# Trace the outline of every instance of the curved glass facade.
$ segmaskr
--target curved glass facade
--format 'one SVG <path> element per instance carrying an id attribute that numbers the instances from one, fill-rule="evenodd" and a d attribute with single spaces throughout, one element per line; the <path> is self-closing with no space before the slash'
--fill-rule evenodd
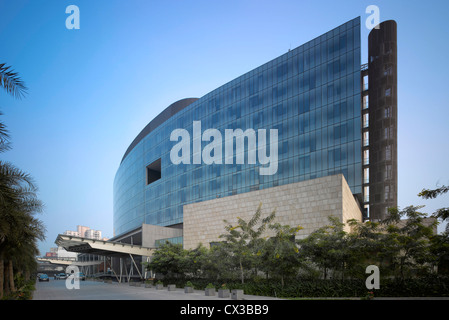
<path id="1" fill-rule="evenodd" d="M 360 18 L 356 18 L 329 32 L 229 82 L 190 104 L 161 122 L 128 151 L 117 172 L 114 182 L 114 236 L 138 227 L 143 223 L 164 226 L 183 224 L 183 205 L 247 192 L 339 173 L 343 173 L 353 193 L 362 194 L 361 117 L 361 80 Z M 259 170 L 260 164 L 236 164 L 235 157 L 231 164 L 178 164 L 172 164 L 169 151 L 179 142 L 169 140 L 174 129 L 186 129 L 193 138 L 193 121 L 200 121 L 203 132 L 207 129 L 217 129 L 223 133 L 228 129 L 268 129 L 278 129 L 278 171 L 271 175 L 260 175 Z M 211 142 L 202 140 L 201 150 Z M 191 148 L 191 158 L 195 157 L 195 149 Z"/>

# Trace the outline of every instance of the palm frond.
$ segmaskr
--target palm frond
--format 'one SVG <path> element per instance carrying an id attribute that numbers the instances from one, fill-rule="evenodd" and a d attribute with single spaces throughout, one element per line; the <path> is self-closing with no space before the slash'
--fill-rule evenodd
<path id="1" fill-rule="evenodd" d="M 24 83 L 18 75 L 19 74 L 12 70 L 10 66 L 6 66 L 5 63 L 0 63 L 0 86 L 7 90 L 5 91 L 14 97 L 20 99 L 25 96 L 28 90 Z"/>
<path id="2" fill-rule="evenodd" d="M 11 149 L 10 142 L 10 138 L 8 130 L 6 129 L 6 125 L 2 122 L 0 122 L 0 153 L 7 151 Z M 0 116 L 3 115 L 0 111 Z"/>

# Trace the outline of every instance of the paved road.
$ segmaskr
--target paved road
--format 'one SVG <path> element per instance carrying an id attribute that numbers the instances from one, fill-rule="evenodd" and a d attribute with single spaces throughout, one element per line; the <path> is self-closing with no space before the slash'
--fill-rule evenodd
<path id="1" fill-rule="evenodd" d="M 54 280 L 52 279 L 48 282 L 36 282 L 36 290 L 33 296 L 33 300 L 219 300 L 231 300 L 231 298 L 219 298 L 218 295 L 214 296 L 206 296 L 203 290 L 196 290 L 192 293 L 184 294 L 184 289 L 178 288 L 174 291 L 170 291 L 166 288 L 159 290 L 152 288 L 130 286 L 126 283 L 121 284 L 115 283 L 110 284 L 106 283 L 86 280 L 80 282 L 80 289 L 67 289 L 65 280 Z M 244 295 L 243 300 L 276 300 L 275 298 L 269 297 L 264 297 L 248 295 Z"/>

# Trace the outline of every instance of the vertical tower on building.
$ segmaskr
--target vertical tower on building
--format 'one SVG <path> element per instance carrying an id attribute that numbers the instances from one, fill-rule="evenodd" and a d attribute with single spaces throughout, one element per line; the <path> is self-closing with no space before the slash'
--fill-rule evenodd
<path id="1" fill-rule="evenodd" d="M 388 208 L 397 206 L 398 173 L 397 158 L 397 74 L 397 25 L 395 21 L 390 20 L 382 23 L 370 32 L 368 39 L 368 67 L 367 72 L 362 69 L 362 73 L 368 76 L 368 88 L 362 96 L 364 106 L 363 111 L 363 119 L 370 123 L 363 126 L 364 182 L 365 206 L 369 205 L 369 220 L 384 219 L 388 213 Z"/>

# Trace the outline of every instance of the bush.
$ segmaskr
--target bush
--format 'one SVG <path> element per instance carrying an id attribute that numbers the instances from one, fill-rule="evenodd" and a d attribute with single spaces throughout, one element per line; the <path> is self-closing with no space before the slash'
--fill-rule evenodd
<path id="1" fill-rule="evenodd" d="M 22 283 L 20 288 L 19 288 L 14 292 L 9 293 L 11 294 L 6 295 L 1 299 L 4 300 L 31 300 L 33 295 L 33 293 L 35 290 L 35 284 L 34 280 L 30 280 Z"/>
<path id="2" fill-rule="evenodd" d="M 291 279 L 282 286 L 280 282 L 274 279 L 253 281 L 249 279 L 243 284 L 238 280 L 231 280 L 221 279 L 221 283 L 226 283 L 227 289 L 240 289 L 244 290 L 245 294 L 263 296 L 271 296 L 281 298 L 335 298 L 366 297 L 369 290 L 366 288 L 365 279 L 330 280 L 328 279 Z M 380 279 L 380 290 L 372 290 L 375 297 L 449 297 L 449 277 L 433 276 L 419 278 L 407 279 L 403 281 L 396 279 Z M 215 279 L 193 278 L 189 280 L 196 288 L 202 290 L 212 283 L 218 281 Z M 186 282 L 178 283 L 176 280 L 171 283 L 175 283 L 180 287 L 184 286 Z M 172 281 L 170 278 L 166 281 Z"/>
<path id="3" fill-rule="evenodd" d="M 331 225 L 320 228 L 304 239 L 293 241 L 300 227 L 293 228 L 269 223 L 274 216 L 274 212 L 262 220 L 262 225 L 256 228 L 261 213 L 260 206 L 250 222 L 238 218 L 238 225 L 226 225 L 225 230 L 229 233 L 219 236 L 226 240 L 209 249 L 200 246 L 192 250 L 185 250 L 179 245 L 166 244 L 158 249 L 151 263 L 147 264 L 148 268 L 161 274 L 165 282 L 174 283 L 181 288 L 189 280 L 195 283 L 196 289 L 205 289 L 209 283 L 226 283 L 230 289 L 243 289 L 247 294 L 288 298 L 305 297 L 367 297 L 365 266 L 376 265 L 382 270 L 381 286 L 379 290 L 374 290 L 374 295 L 388 297 L 449 296 L 449 277 L 433 274 L 435 266 L 441 263 L 441 257 L 447 256 L 447 244 L 449 233 L 435 238 L 432 227 L 422 225 L 423 214 L 417 211 L 418 207 L 411 206 L 401 211 L 393 208 L 389 211 L 390 215 L 385 221 L 361 223 L 355 220 L 348 222 L 351 227 L 351 233 L 344 232 L 344 224 L 337 219 L 330 219 Z M 262 237 L 262 232 L 266 227 L 275 231 L 276 236 L 270 238 Z M 402 227 L 400 222 L 402 217 L 408 218 Z"/>

